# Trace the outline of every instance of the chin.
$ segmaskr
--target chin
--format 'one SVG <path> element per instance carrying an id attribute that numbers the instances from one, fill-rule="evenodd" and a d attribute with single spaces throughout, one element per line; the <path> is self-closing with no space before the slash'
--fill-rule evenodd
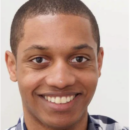
<path id="1" fill-rule="evenodd" d="M 66 121 L 64 119 L 64 122 L 60 121 L 59 122 L 53 121 L 55 122 L 51 121 L 49 122 L 51 123 L 48 122 L 47 126 L 57 130 L 61 130 L 62 128 L 62 130 L 71 128 L 71 126 L 72 128 L 75 123 Z"/>
<path id="2" fill-rule="evenodd" d="M 48 117 L 48 121 L 46 117 L 46 121 L 45 119 L 46 122 L 44 122 L 47 126 L 57 130 L 65 130 L 63 129 L 67 130 L 72 129 L 75 125 L 76 124 L 80 121 L 80 117 L 78 118 L 77 118 L 74 116 L 65 116 L 67 117 L 63 116 L 58 117 L 58 116 L 55 118 L 56 117 L 52 118 L 54 117 L 50 118 L 52 116 Z"/>

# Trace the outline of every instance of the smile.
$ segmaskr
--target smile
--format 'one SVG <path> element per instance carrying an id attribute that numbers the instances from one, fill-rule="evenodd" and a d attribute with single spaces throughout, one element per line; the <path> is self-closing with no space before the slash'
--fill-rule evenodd
<path id="1" fill-rule="evenodd" d="M 73 100 L 75 100 L 73 99 L 77 96 L 75 95 L 71 95 L 66 97 L 65 96 L 61 97 L 56 96 L 58 97 L 56 97 L 44 96 L 45 100 L 46 100 L 53 103 L 58 104 L 64 104 L 69 102 Z"/>
<path id="2" fill-rule="evenodd" d="M 68 111 L 76 107 L 78 103 L 79 105 L 80 103 L 80 102 L 82 99 L 82 93 L 78 93 L 72 92 L 74 93 L 69 94 L 71 93 L 52 93 L 44 94 L 40 94 L 37 96 L 41 98 L 39 98 L 40 100 L 40 104 L 44 104 L 43 105 L 44 108 L 46 105 L 47 109 L 51 109 L 50 110 L 59 112 Z"/>

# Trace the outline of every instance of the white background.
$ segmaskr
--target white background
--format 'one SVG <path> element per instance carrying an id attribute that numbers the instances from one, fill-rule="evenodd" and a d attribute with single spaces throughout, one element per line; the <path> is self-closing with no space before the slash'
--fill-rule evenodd
<path id="1" fill-rule="evenodd" d="M 103 67 L 102 71 L 102 75 L 99 80 L 96 93 L 89 107 L 89 114 L 99 114 L 108 116 L 116 120 L 122 124 L 128 127 L 128 115 L 129 111 L 128 100 L 128 90 L 129 90 L 128 86 L 129 82 L 128 78 L 129 62 L 128 62 L 129 32 L 129 21 L 128 17 L 129 13 L 128 14 L 129 8 L 129 0 L 83 0 L 86 4 L 92 11 L 96 17 L 99 25 L 101 37 L 101 44 L 104 48 L 105 53 Z M 2 0 L 2 36 L 1 34 L 2 42 L 2 59 L 1 63 L 2 67 L 2 109 L 1 114 L 2 112 L 2 130 L 3 130 L 16 124 L 20 115 L 22 114 L 22 108 L 21 101 L 17 84 L 10 81 L 9 75 L 7 71 L 6 66 L 4 59 L 4 54 L 6 50 L 10 50 L 9 42 L 10 36 L 10 28 L 13 17 L 18 8 L 26 1 L 24 0 Z"/>

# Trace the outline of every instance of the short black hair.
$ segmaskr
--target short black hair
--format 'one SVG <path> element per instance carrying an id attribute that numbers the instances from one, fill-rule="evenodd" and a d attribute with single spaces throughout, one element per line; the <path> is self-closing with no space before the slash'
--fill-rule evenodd
<path id="1" fill-rule="evenodd" d="M 24 35 L 24 31 L 23 29 L 25 22 L 28 18 L 34 17 L 38 15 L 42 15 L 53 14 L 51 15 L 58 14 L 63 14 L 68 15 L 70 14 L 78 16 L 84 17 L 90 20 L 93 36 L 94 39 L 97 44 L 97 52 L 99 51 L 100 45 L 100 37 L 98 25 L 95 17 L 88 7 L 81 1 L 79 0 L 31 0 L 29 1 L 28 1 L 23 5 L 19 8 L 14 17 L 11 28 L 10 44 L 11 48 L 12 51 L 15 56 L 17 55 L 17 50 L 19 42 L 21 41 Z"/>

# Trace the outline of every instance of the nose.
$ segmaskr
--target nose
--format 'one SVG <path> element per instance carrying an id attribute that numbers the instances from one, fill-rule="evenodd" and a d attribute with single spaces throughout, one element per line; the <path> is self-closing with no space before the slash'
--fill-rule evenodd
<path id="1" fill-rule="evenodd" d="M 59 89 L 62 89 L 68 86 L 72 86 L 75 82 L 75 77 L 72 73 L 70 69 L 67 64 L 66 64 L 63 62 L 59 62 L 57 63 L 53 66 L 51 67 L 48 73 L 48 75 L 47 75 L 45 80 L 46 80 L 47 85 L 55 87 Z"/>

